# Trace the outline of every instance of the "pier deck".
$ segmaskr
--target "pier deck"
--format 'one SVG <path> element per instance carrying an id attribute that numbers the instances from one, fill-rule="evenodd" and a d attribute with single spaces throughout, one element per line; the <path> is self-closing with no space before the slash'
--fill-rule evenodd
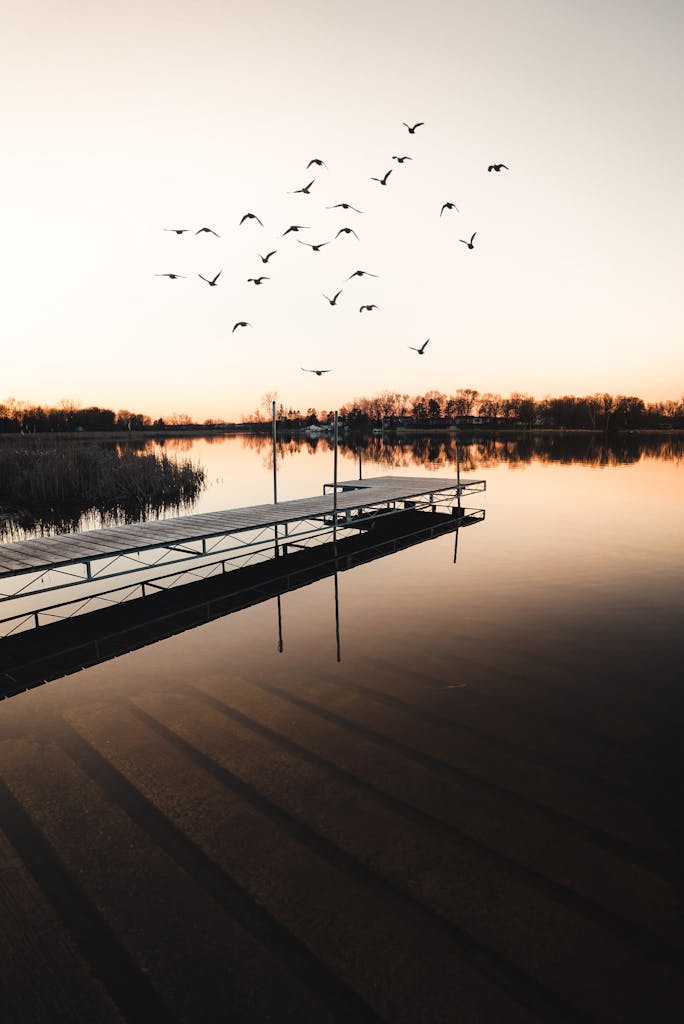
<path id="1" fill-rule="evenodd" d="M 8 543 L 0 545 L 0 580 L 4 581 L 0 601 L 15 600 L 18 596 L 87 583 L 91 581 L 195 559 L 202 559 L 222 553 L 253 552 L 278 539 L 278 529 L 282 527 L 288 538 L 280 536 L 281 543 L 306 544 L 334 526 L 339 530 L 364 528 L 374 516 L 392 514 L 407 508 L 430 508 L 460 501 L 461 495 L 486 489 L 484 480 L 431 477 L 380 476 L 364 480 L 338 482 L 337 494 L 329 493 L 327 483 L 323 495 L 214 512 Z"/>

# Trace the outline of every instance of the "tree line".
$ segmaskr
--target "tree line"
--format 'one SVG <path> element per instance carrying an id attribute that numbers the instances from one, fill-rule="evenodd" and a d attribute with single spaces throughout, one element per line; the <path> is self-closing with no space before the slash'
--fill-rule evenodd
<path id="1" fill-rule="evenodd" d="M 153 419 L 145 414 L 125 409 L 116 411 L 96 406 L 80 407 L 77 403 L 67 399 L 55 407 L 26 403 L 10 398 L 0 402 L 0 433 L 23 433 L 28 434 L 48 432 L 63 433 L 82 431 L 107 432 L 152 430 L 192 425 L 191 417 L 186 414 L 173 414 L 165 419 Z"/>
<path id="2" fill-rule="evenodd" d="M 526 393 L 514 392 L 507 397 L 463 387 L 450 395 L 433 389 L 415 397 L 387 390 L 371 397 L 356 398 L 339 409 L 340 420 L 350 428 L 363 431 L 379 425 L 393 426 L 441 427 L 466 423 L 472 418 L 487 427 L 559 428 L 593 430 L 667 429 L 684 427 L 684 399 L 647 403 L 639 397 L 603 393 L 580 397 L 569 395 L 536 399 Z M 154 420 L 145 414 L 125 409 L 116 411 L 95 406 L 83 408 L 67 399 L 55 407 L 28 404 L 12 399 L 0 401 L 0 433 L 25 433 L 93 431 L 106 432 L 155 431 L 248 426 L 252 429 L 264 429 L 270 421 L 272 400 L 277 402 L 277 417 L 281 424 L 294 428 L 332 422 L 333 412 L 310 407 L 304 412 L 278 402 L 275 392 L 262 396 L 259 407 L 236 424 L 227 424 L 214 418 L 195 423 L 189 415 L 176 413 Z"/>
<path id="3" fill-rule="evenodd" d="M 439 427 L 462 423 L 472 418 L 487 426 L 504 428 L 513 426 L 600 430 L 612 430 L 684 427 L 684 399 L 647 403 L 639 397 L 601 393 L 581 397 L 569 395 L 536 399 L 529 394 L 514 392 L 507 397 L 466 388 L 448 394 L 435 390 L 413 396 L 387 390 L 371 397 L 356 398 L 339 409 L 340 420 L 349 427 L 364 430 L 383 424 L 390 427 L 395 426 Z M 333 412 L 311 408 L 304 413 L 279 403 L 277 407 L 277 419 L 294 426 L 331 422 Z M 246 419 L 252 423 L 270 421 L 272 393 L 263 397 L 260 407 Z"/>

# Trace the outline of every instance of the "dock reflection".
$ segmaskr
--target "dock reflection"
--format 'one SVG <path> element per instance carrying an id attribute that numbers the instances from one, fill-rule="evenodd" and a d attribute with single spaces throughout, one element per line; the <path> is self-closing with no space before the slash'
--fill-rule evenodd
<path id="1" fill-rule="evenodd" d="M 282 595 L 332 576 L 334 580 L 337 661 L 341 659 L 339 573 L 417 545 L 447 533 L 455 534 L 454 563 L 456 558 L 459 529 L 482 521 L 483 515 L 454 517 L 440 512 L 408 511 L 378 523 L 372 531 L 341 539 L 311 549 L 295 550 L 276 543 L 273 559 L 193 583 L 158 592 L 111 607 L 100 609 L 0 640 L 0 698 L 9 697 L 46 682 L 101 663 L 191 629 L 196 626 L 276 598 L 278 650 L 284 652 Z"/>

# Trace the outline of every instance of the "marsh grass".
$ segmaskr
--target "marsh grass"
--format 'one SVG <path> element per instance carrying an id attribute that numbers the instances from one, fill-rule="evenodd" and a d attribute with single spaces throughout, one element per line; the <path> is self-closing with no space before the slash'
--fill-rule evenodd
<path id="1" fill-rule="evenodd" d="M 166 510 L 189 508 L 197 498 L 205 483 L 205 472 L 199 465 L 170 458 L 165 452 L 146 447 L 141 451 L 123 445 L 70 441 L 47 442 L 42 439 L 23 439 L 0 447 L 0 516 L 2 533 L 13 533 L 13 527 L 26 531 L 52 532 L 76 528 L 81 518 L 89 513 L 98 513 L 103 522 L 129 522 L 147 518 Z"/>

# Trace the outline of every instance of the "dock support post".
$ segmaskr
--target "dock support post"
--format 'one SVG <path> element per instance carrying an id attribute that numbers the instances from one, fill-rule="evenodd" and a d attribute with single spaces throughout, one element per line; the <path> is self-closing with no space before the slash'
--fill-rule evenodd
<path id="1" fill-rule="evenodd" d="M 276 433 L 276 402 L 275 399 L 272 403 L 272 436 L 273 458 L 273 482 L 274 504 L 278 504 L 277 489 L 277 456 Z"/>
<path id="2" fill-rule="evenodd" d="M 273 486 L 274 504 L 278 504 L 277 487 L 277 438 L 276 415 L 276 401 L 272 400 L 272 447 L 273 469 Z M 275 558 L 279 557 L 278 534 L 278 526 L 276 522 L 274 526 L 275 554 Z"/>
<path id="3" fill-rule="evenodd" d="M 363 447 L 359 446 L 359 480 L 362 480 L 362 448 Z"/>
<path id="4" fill-rule="evenodd" d="M 456 455 L 457 477 L 457 504 L 460 509 L 461 506 L 461 495 L 460 472 L 460 448 L 458 439 L 456 439 Z"/>
<path id="5" fill-rule="evenodd" d="M 333 479 L 333 539 L 335 546 L 337 541 L 337 492 L 338 470 L 338 412 L 334 411 L 334 456 Z M 335 547 L 335 557 L 337 553 Z"/>

